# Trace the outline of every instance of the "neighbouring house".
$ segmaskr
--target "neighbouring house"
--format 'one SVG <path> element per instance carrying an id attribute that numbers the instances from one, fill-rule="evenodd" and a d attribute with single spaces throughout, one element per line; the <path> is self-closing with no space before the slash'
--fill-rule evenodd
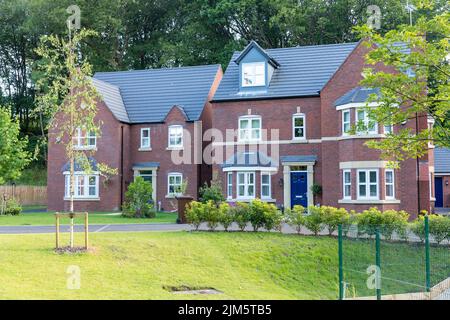
<path id="1" fill-rule="evenodd" d="M 213 166 L 213 176 L 219 177 L 229 202 L 246 201 L 257 198 L 288 208 L 297 205 L 331 205 L 359 211 L 375 206 L 381 209 L 403 209 L 416 216 L 420 209 L 433 210 L 434 202 L 430 180 L 433 164 L 432 149 L 419 160 L 408 160 L 401 164 L 401 169 L 390 169 L 385 161 L 380 160 L 380 152 L 363 145 L 370 139 L 381 139 L 398 128 L 370 123 L 365 108 L 369 94 L 379 94 L 378 90 L 358 86 L 366 63 L 364 57 L 369 49 L 361 43 L 352 43 L 310 46 L 265 50 L 255 42 L 251 42 L 242 52 L 235 52 L 212 101 L 212 126 L 221 132 L 225 139 L 213 143 L 216 154 L 223 154 L 224 162 L 217 161 Z M 350 135 L 351 125 L 358 121 L 364 121 L 368 126 L 368 131 Z M 428 127 L 429 121 L 426 115 L 417 118 L 419 130 Z M 416 119 L 403 124 L 415 130 Z M 234 129 L 235 135 L 231 135 L 230 129 Z M 377 107 L 373 102 L 369 107 Z"/>
<path id="2" fill-rule="evenodd" d="M 154 204 L 165 210 L 172 210 L 176 205 L 175 197 L 182 185 L 186 183 L 186 192 L 196 197 L 199 185 L 211 179 L 211 168 L 202 165 L 201 157 L 203 132 L 211 127 L 211 106 L 209 102 L 213 96 L 222 76 L 221 65 L 202 66 L 118 72 L 101 72 L 94 75 L 93 82 L 102 98 L 98 103 L 97 119 L 102 122 L 100 138 L 80 130 L 77 139 L 77 148 L 95 150 L 92 160 L 94 171 L 97 161 L 118 169 L 118 175 L 113 177 L 105 184 L 102 177 L 96 174 L 86 175 L 76 165 L 75 192 L 75 210 L 103 211 L 120 210 L 127 187 L 137 175 L 152 183 Z M 69 206 L 69 171 L 64 146 L 56 143 L 54 132 L 49 131 L 48 177 L 48 210 L 68 210 Z"/>
<path id="3" fill-rule="evenodd" d="M 450 185 L 449 187 L 450 179 L 450 149 L 446 148 L 434 148 L 434 160 L 435 164 L 434 171 L 434 181 L 435 203 L 436 208 L 450 208 Z"/>

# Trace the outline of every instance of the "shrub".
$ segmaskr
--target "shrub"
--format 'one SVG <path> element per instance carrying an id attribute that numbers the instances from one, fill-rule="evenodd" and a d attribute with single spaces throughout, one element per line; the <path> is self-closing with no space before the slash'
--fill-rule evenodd
<path id="1" fill-rule="evenodd" d="M 219 220 L 223 227 L 224 227 L 225 231 L 228 231 L 229 226 L 233 223 L 234 219 L 234 217 L 233 212 L 228 204 L 224 202 L 220 204 L 218 208 L 219 214 Z"/>
<path id="2" fill-rule="evenodd" d="M 387 210 L 382 213 L 382 222 L 380 230 L 381 233 L 386 239 L 391 240 L 394 230 L 401 238 L 406 238 L 406 231 L 408 220 L 409 214 L 404 211 Z"/>
<path id="3" fill-rule="evenodd" d="M 212 232 L 216 229 L 219 224 L 220 220 L 220 215 L 219 210 L 214 201 L 210 200 L 203 204 L 204 219 L 206 222 L 208 227 Z"/>
<path id="4" fill-rule="evenodd" d="M 449 218 L 442 216 L 434 215 L 430 215 L 429 218 L 429 234 L 433 236 L 434 240 L 439 244 L 446 239 L 450 239 L 450 218 Z"/>
<path id="5" fill-rule="evenodd" d="M 348 233 L 349 233 L 353 225 L 356 224 L 357 220 L 357 214 L 355 210 L 351 210 L 349 214 L 345 217 L 343 218 L 342 223 L 343 236 L 346 237 L 348 237 Z"/>
<path id="6" fill-rule="evenodd" d="M 308 209 L 309 215 L 306 216 L 305 221 L 305 225 L 308 230 L 312 232 L 317 236 L 323 229 L 323 216 L 321 207 L 311 206 L 309 206 Z"/>
<path id="7" fill-rule="evenodd" d="M 238 202 L 235 207 L 231 207 L 231 214 L 233 215 L 234 219 L 238 226 L 241 231 L 244 231 L 247 225 L 250 221 L 251 212 L 250 205 L 246 203 L 242 203 Z"/>
<path id="8" fill-rule="evenodd" d="M 10 199 L 6 201 L 6 206 L 4 212 L 5 215 L 20 215 L 22 211 L 22 207 L 21 206 L 15 199 Z"/>
<path id="9" fill-rule="evenodd" d="M 423 216 L 419 216 L 415 221 L 410 224 L 410 230 L 422 241 L 420 242 L 424 242 L 425 238 L 425 227 L 424 218 Z"/>
<path id="10" fill-rule="evenodd" d="M 186 209 L 186 218 L 188 222 L 194 226 L 195 230 L 199 230 L 198 229 L 201 223 L 205 221 L 205 206 L 201 202 L 193 201 L 188 204 L 188 205 Z"/>
<path id="11" fill-rule="evenodd" d="M 266 203 L 264 203 L 264 227 L 267 231 L 274 230 L 281 232 L 282 224 L 283 220 L 283 216 L 282 214 L 274 204 Z"/>
<path id="12" fill-rule="evenodd" d="M 348 219 L 349 215 L 346 209 L 344 208 L 336 208 L 328 206 L 321 206 L 322 212 L 323 224 L 327 227 L 329 235 L 332 235 L 334 231 L 336 231 L 339 225 L 344 223 L 346 219 Z"/>
<path id="13" fill-rule="evenodd" d="M 136 177 L 135 181 L 130 184 L 125 195 L 125 201 L 122 215 L 127 217 L 140 218 L 146 217 L 151 218 L 155 217 L 156 213 L 153 209 L 152 198 L 152 187 L 150 183 L 146 181 L 141 177 Z"/>
<path id="14" fill-rule="evenodd" d="M 383 222 L 382 212 L 373 206 L 371 209 L 365 210 L 360 214 L 357 217 L 358 231 L 358 235 L 366 234 L 370 236 L 374 236 L 378 228 L 380 228 Z"/>
<path id="15" fill-rule="evenodd" d="M 249 219 L 254 231 L 258 231 L 260 228 L 264 226 L 265 220 L 265 211 L 267 210 L 264 202 L 259 199 L 254 199 L 250 204 L 250 209 L 251 213 Z"/>
<path id="16" fill-rule="evenodd" d="M 298 234 L 300 234 L 302 226 L 306 225 L 305 224 L 305 209 L 303 206 L 299 205 L 295 205 L 292 209 L 287 209 L 286 212 L 287 223 L 293 228 L 297 231 Z"/>
<path id="17" fill-rule="evenodd" d="M 225 201 L 220 183 L 216 181 L 211 181 L 211 186 L 208 186 L 205 182 L 204 186 L 199 189 L 199 197 L 201 202 L 205 203 L 211 200 L 212 201 L 218 206 L 221 202 Z"/>

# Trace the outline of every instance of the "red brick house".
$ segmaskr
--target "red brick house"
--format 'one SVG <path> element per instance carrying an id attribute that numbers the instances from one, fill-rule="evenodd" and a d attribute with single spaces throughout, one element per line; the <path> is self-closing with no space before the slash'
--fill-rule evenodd
<path id="1" fill-rule="evenodd" d="M 364 56 L 368 49 L 360 43 L 352 43 L 263 50 L 257 43 L 252 42 L 242 51 L 234 54 L 212 101 L 212 124 L 225 138 L 214 143 L 216 153 L 224 155 L 225 163 L 218 161 L 213 166 L 213 176 L 219 177 L 229 202 L 250 200 L 256 197 L 286 207 L 291 207 L 296 204 L 308 205 L 319 204 L 343 207 L 359 211 L 374 206 L 384 209 L 403 209 L 415 216 L 420 209 L 433 210 L 431 175 L 433 168 L 432 152 L 418 161 L 410 160 L 404 162 L 399 170 L 388 169 L 386 161 L 380 161 L 379 152 L 363 145 L 368 139 L 382 139 L 386 134 L 398 130 L 391 126 L 383 127 L 374 123 L 369 126 L 368 131 L 352 135 L 348 132 L 352 124 L 358 121 L 369 123 L 365 107 L 369 94 L 377 94 L 377 90 L 359 87 L 365 62 Z M 428 124 L 426 115 L 418 118 L 419 129 L 426 128 Z M 314 184 L 322 186 L 321 194 L 313 194 L 312 188 Z M 415 120 L 404 125 L 415 129 Z M 235 135 L 226 134 L 231 128 Z"/>
<path id="2" fill-rule="evenodd" d="M 94 150 L 93 160 L 95 169 L 95 162 L 101 162 L 118 169 L 119 174 L 111 178 L 107 184 L 102 183 L 104 179 L 98 175 L 86 175 L 81 171 L 76 171 L 75 188 L 75 210 L 103 211 L 120 210 L 127 187 L 137 175 L 152 182 L 153 190 L 153 198 L 156 205 L 165 210 L 172 210 L 176 202 L 174 197 L 182 184 L 187 183 L 187 193 L 196 196 L 200 184 L 211 179 L 210 168 L 201 165 L 202 133 L 211 126 L 211 106 L 209 102 L 213 96 L 222 76 L 221 65 L 203 66 L 135 71 L 96 73 L 92 81 L 103 99 L 98 102 L 97 119 L 102 121 L 101 137 L 85 135 L 80 131 L 78 139 L 78 148 Z M 63 145 L 55 143 L 55 132 L 49 132 L 48 177 L 48 210 L 67 210 L 69 205 L 68 196 L 68 168 Z"/>

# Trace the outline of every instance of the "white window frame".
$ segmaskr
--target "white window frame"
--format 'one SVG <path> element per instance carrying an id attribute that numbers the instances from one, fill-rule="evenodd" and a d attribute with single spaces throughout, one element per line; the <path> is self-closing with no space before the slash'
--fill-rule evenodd
<path id="1" fill-rule="evenodd" d="M 98 171 L 90 174 L 86 174 L 83 172 L 74 172 L 74 199 L 99 199 L 99 176 Z M 65 198 L 68 199 L 70 198 L 70 172 L 64 172 L 65 182 Z M 91 177 L 95 178 L 95 195 L 89 195 L 89 188 L 93 186 L 88 183 Z M 79 181 L 82 176 L 84 180 L 83 185 L 79 185 Z M 79 187 L 83 188 L 83 194 L 79 194 Z"/>
<path id="2" fill-rule="evenodd" d="M 168 147 L 171 148 L 183 148 L 183 126 L 181 125 L 172 125 L 168 127 Z M 171 141 L 171 136 L 174 136 L 174 139 L 181 138 L 180 141 L 182 141 L 178 144 L 172 144 Z M 181 133 L 177 132 L 173 133 L 172 130 L 176 130 L 180 129 L 181 127 Z"/>
<path id="3" fill-rule="evenodd" d="M 249 63 L 243 63 L 242 66 L 242 72 L 241 83 L 242 87 L 256 87 L 265 86 L 266 84 L 266 62 L 253 62 Z M 245 80 L 246 76 L 245 75 L 245 67 L 249 67 L 253 69 L 253 73 L 248 76 L 247 78 L 251 78 L 254 82 L 254 84 L 247 84 Z M 263 73 L 261 74 L 256 74 L 256 70 L 258 66 L 262 66 L 263 68 Z M 262 77 L 263 82 L 257 82 L 257 77 Z"/>
<path id="4" fill-rule="evenodd" d="M 140 148 L 143 149 L 150 149 L 151 147 L 151 139 L 150 128 L 141 128 L 140 133 Z M 144 132 L 148 132 L 148 137 L 144 137 Z M 144 141 L 148 141 L 148 144 L 145 144 Z"/>
<path id="5" fill-rule="evenodd" d="M 232 172 L 228 172 L 227 175 L 227 197 L 228 199 L 232 199 L 233 195 L 232 193 L 233 191 L 233 174 Z"/>
<path id="6" fill-rule="evenodd" d="M 255 189 L 255 172 L 245 172 L 239 171 L 241 172 L 237 172 L 236 195 L 237 199 L 244 199 L 242 200 L 250 199 L 254 199 L 255 197 L 256 190 Z M 244 186 L 244 195 L 240 195 L 239 192 L 239 188 L 240 186 Z M 249 186 L 253 186 L 253 195 L 250 195 L 248 191 L 249 187 Z M 253 184 L 249 184 L 249 176 L 253 176 Z M 244 176 L 244 181 L 242 184 L 240 181 L 240 177 L 242 173 Z"/>
<path id="7" fill-rule="evenodd" d="M 357 172 L 357 199 L 360 200 L 379 200 L 379 169 L 358 169 Z M 360 185 L 362 184 L 360 180 L 360 175 L 361 171 L 365 173 L 366 180 L 364 183 L 366 192 L 366 196 L 361 196 L 360 191 Z M 376 185 L 376 196 L 370 196 L 370 186 L 372 185 Z M 375 172 L 376 174 L 376 181 L 375 183 L 371 182 L 370 181 L 370 172 Z"/>
<path id="8" fill-rule="evenodd" d="M 385 199 L 395 199 L 395 171 L 392 169 L 385 169 Z M 392 182 L 390 183 L 387 182 L 387 174 L 390 173 L 392 174 Z M 391 186 L 392 188 L 392 195 L 390 196 L 389 197 L 387 192 L 388 190 L 388 186 Z"/>
<path id="9" fill-rule="evenodd" d="M 351 170 L 343 170 L 343 178 L 342 182 L 343 188 L 343 199 L 351 199 L 352 195 L 351 189 L 352 185 L 351 176 Z M 346 195 L 346 187 L 348 186 L 350 187 L 350 191 L 348 195 Z M 350 178 L 348 183 L 347 181 L 346 183 L 346 174 L 348 174 Z"/>
<path id="10" fill-rule="evenodd" d="M 257 142 L 262 140 L 262 120 L 261 116 L 240 116 L 238 120 L 238 141 L 241 142 Z M 259 127 L 257 128 L 252 128 L 252 124 L 253 120 L 258 120 L 259 122 Z M 241 122 L 246 120 L 249 127 L 245 128 L 241 128 Z M 259 138 L 252 138 L 254 130 L 259 132 Z M 247 140 L 246 138 L 242 138 L 242 133 L 247 131 Z"/>
<path id="11" fill-rule="evenodd" d="M 170 196 L 182 195 L 181 194 L 180 192 L 170 192 L 171 183 L 170 182 L 170 178 L 173 177 L 174 177 L 176 181 L 176 177 L 180 177 L 180 184 L 173 184 L 175 191 L 175 187 L 179 185 L 180 189 L 183 183 L 183 177 L 182 173 L 174 172 L 173 173 L 169 173 L 167 177 L 167 194 Z"/>
<path id="12" fill-rule="evenodd" d="M 87 130 L 85 135 L 83 135 L 83 130 L 80 128 L 76 128 L 76 134 L 73 138 L 73 147 L 78 150 L 88 150 L 95 149 L 97 145 L 96 146 L 97 141 L 97 137 L 95 133 L 96 132 L 91 131 L 87 132 Z M 90 144 L 92 138 L 93 140 L 94 138 L 94 144 Z"/>
<path id="13" fill-rule="evenodd" d="M 306 138 L 306 118 L 305 114 L 294 114 L 292 118 L 292 139 L 295 140 L 305 140 Z M 295 129 L 297 128 L 302 128 L 303 130 L 303 136 L 301 137 L 296 137 L 295 134 Z M 296 126 L 295 124 L 295 120 L 298 118 L 302 118 L 303 120 L 303 126 Z"/>
<path id="14" fill-rule="evenodd" d="M 370 120 L 369 117 L 368 112 L 366 109 L 362 108 L 355 108 L 355 124 L 357 125 L 359 122 L 358 112 L 364 112 L 364 117 L 363 122 L 365 126 L 368 130 L 366 131 L 357 131 L 357 135 L 369 135 L 378 134 L 378 123 L 376 122 L 374 122 L 374 126 L 373 130 L 369 130 L 369 124 Z"/>
<path id="15" fill-rule="evenodd" d="M 271 174 L 268 172 L 261 172 L 260 177 L 261 175 L 260 187 L 261 185 L 261 199 L 270 199 L 272 198 L 271 187 Z M 267 186 L 268 188 L 268 195 L 264 195 L 263 192 L 263 186 Z M 263 183 L 263 176 L 268 176 L 268 183 Z"/>
<path id="16" fill-rule="evenodd" d="M 342 110 L 342 135 L 345 136 L 349 135 L 349 131 L 351 130 L 351 113 L 350 109 L 344 109 L 346 110 Z M 348 114 L 349 118 L 348 121 L 345 121 L 345 114 Z M 348 129 L 346 132 L 345 127 L 348 123 Z"/>

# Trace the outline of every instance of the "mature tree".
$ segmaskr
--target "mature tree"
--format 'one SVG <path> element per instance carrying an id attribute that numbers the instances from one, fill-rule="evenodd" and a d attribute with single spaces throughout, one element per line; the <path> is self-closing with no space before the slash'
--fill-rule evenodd
<path id="1" fill-rule="evenodd" d="M 30 155 L 26 150 L 27 142 L 27 138 L 20 138 L 20 132 L 19 121 L 11 119 L 9 109 L 5 107 L 0 107 L 0 185 L 8 181 L 14 180 L 20 177 L 21 172 L 25 166 L 30 162 Z"/>
<path id="2" fill-rule="evenodd" d="M 375 48 L 367 54 L 367 62 L 372 65 L 381 63 L 395 71 L 393 72 L 376 71 L 373 67 L 365 70 L 365 78 L 361 83 L 367 87 L 380 88 L 382 94 L 378 97 L 372 96 L 370 100 L 380 102 L 379 108 L 369 108 L 369 115 L 375 121 L 383 125 L 398 125 L 399 130 L 394 134 L 388 134 L 387 138 L 379 141 L 372 141 L 368 143 L 369 147 L 381 150 L 383 158 L 396 162 L 419 157 L 427 153 L 429 141 L 439 146 L 450 146 L 450 66 L 449 62 L 450 48 L 450 14 L 447 10 L 433 17 L 424 14 L 412 25 L 403 25 L 382 35 L 367 27 L 360 27 L 359 31 L 363 37 L 367 38 L 367 45 Z M 428 128 L 416 129 L 404 126 L 407 120 L 418 120 L 422 117 L 431 117 L 434 121 L 434 129 Z M 432 10 L 432 2 L 419 0 L 417 4 L 418 9 L 427 11 Z"/>

